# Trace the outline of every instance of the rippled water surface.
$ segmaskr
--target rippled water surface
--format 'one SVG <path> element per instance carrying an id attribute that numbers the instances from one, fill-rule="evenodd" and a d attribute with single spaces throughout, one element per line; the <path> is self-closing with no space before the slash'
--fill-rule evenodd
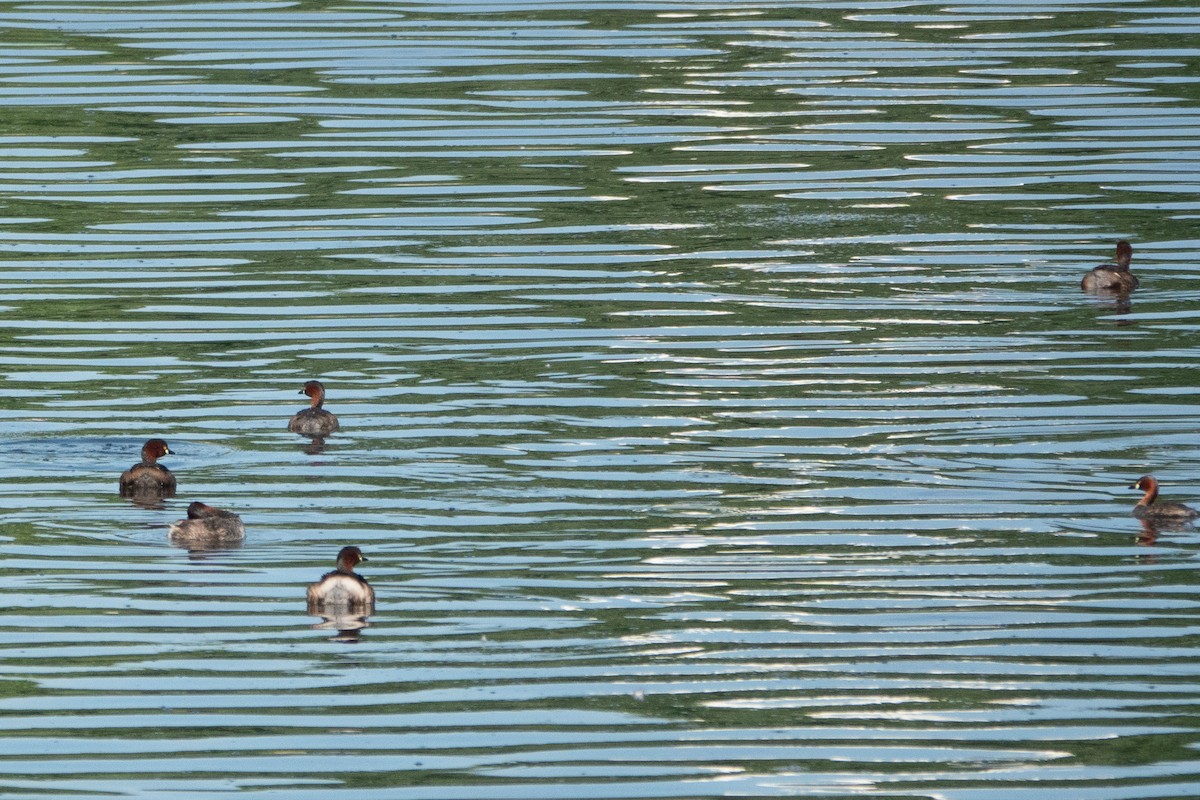
<path id="1" fill-rule="evenodd" d="M 8 596 L 0 630 L 0 796 L 433 800 L 808 796 L 954 800 L 1191 798 L 1200 795 L 1200 537 L 1192 526 L 1144 526 L 1130 516 L 1132 479 L 1154 472 L 1172 497 L 1200 499 L 1200 12 L 1183 2 L 570 2 L 31 2 L 0 5 L 0 477 L 0 578 Z M 379 602 L 366 624 L 307 615 L 303 593 L 345 543 L 361 545 Z M 169 544 L 166 529 L 197 498 L 241 513 L 248 533 L 240 549 L 190 551 Z M 115 482 L 150 435 L 168 439 L 180 493 L 158 506 L 120 499 Z M 1129 238 L 1142 287 L 1127 300 L 1081 294 L 1079 278 Z M 343 429 L 320 444 L 285 431 L 305 379 L 321 378 Z"/>

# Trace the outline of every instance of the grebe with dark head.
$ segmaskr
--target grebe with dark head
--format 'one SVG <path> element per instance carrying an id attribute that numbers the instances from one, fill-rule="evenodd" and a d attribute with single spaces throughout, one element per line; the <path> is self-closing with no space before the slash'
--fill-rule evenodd
<path id="1" fill-rule="evenodd" d="M 345 546 L 339 552 L 337 558 L 337 569 L 327 573 L 318 581 L 310 585 L 307 590 L 307 601 L 310 612 L 333 611 L 353 611 L 369 614 L 373 611 L 375 597 L 374 592 L 365 578 L 353 571 L 358 563 L 368 560 L 357 546 Z"/>
<path id="2" fill-rule="evenodd" d="M 311 380 L 305 383 L 299 394 L 306 395 L 311 398 L 311 405 L 293 416 L 288 425 L 289 431 L 312 437 L 322 437 L 339 429 L 339 423 L 335 415 L 322 408 L 325 397 L 325 390 L 322 383 L 316 380 Z"/>
<path id="3" fill-rule="evenodd" d="M 217 547 L 241 542 L 246 535 L 242 519 L 235 513 L 195 501 L 188 506 L 186 519 L 179 520 L 169 526 L 169 538 L 173 543 L 191 547 Z"/>
<path id="4" fill-rule="evenodd" d="M 1127 240 L 1119 240 L 1116 245 L 1116 257 L 1114 263 L 1101 264 L 1085 274 L 1081 281 L 1081 290 L 1089 292 L 1128 293 L 1139 287 L 1139 279 L 1130 272 L 1130 264 L 1132 256 L 1132 247 Z"/>
<path id="5" fill-rule="evenodd" d="M 1133 516 L 1140 519 L 1181 522 L 1191 520 L 1200 516 L 1200 511 L 1186 505 L 1174 502 L 1156 502 L 1158 494 L 1159 485 L 1157 480 L 1151 475 L 1144 475 L 1131 485 L 1130 488 L 1141 490 L 1144 494 L 1140 501 L 1136 504 L 1132 512 Z"/>
<path id="6" fill-rule="evenodd" d="M 176 489 L 176 477 L 164 466 L 157 463 L 159 457 L 174 454 L 162 438 L 152 438 L 145 442 L 141 452 L 142 460 L 121 474 L 119 484 L 119 492 L 123 496 L 154 494 L 160 496 L 172 496 Z"/>

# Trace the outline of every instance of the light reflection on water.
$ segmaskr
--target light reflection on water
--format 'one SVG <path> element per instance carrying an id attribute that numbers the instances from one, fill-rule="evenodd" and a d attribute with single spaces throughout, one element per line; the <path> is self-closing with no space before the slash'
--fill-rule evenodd
<path id="1" fill-rule="evenodd" d="M 1195 529 L 1146 528 L 1130 517 L 1132 478 L 1154 471 L 1171 497 L 1194 496 L 1200 447 L 1194 398 L 1197 169 L 1194 9 L 1161 4 L 845 5 L 438 3 L 391 6 L 28 6 L 1 11 L 0 91 L 10 122 L 0 139 L 0 344 L 3 585 L 12 597 L 0 649 L 1 794 L 190 797 L 233 791 L 261 798 L 851 796 L 952 798 L 1180 797 L 1197 795 Z M 366 626 L 305 615 L 303 592 L 347 542 L 362 545 L 379 606 Z M 167 543 L 166 528 L 194 498 L 239 511 L 248 529 L 242 548 L 192 552 Z M 117 498 L 116 480 L 151 434 L 171 442 L 180 495 L 148 507 Z M 1080 294 L 1079 277 L 1128 237 L 1142 286 L 1127 304 Z M 300 383 L 319 376 L 343 430 L 319 445 L 286 433 Z"/>

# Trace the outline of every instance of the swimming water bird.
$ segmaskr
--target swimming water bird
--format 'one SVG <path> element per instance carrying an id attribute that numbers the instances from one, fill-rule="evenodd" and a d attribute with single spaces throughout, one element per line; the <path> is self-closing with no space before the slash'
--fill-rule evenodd
<path id="1" fill-rule="evenodd" d="M 174 543 L 191 547 L 216 547 L 241 542 L 246 535 L 242 519 L 235 513 L 196 501 L 189 505 L 186 519 L 179 520 L 169 526 L 169 538 Z"/>
<path id="2" fill-rule="evenodd" d="M 1081 290 L 1089 292 L 1128 293 L 1139 287 L 1139 279 L 1130 272 L 1130 265 L 1132 254 L 1132 248 L 1128 240 L 1117 241 L 1115 263 L 1101 264 L 1084 275 L 1081 281 Z"/>
<path id="3" fill-rule="evenodd" d="M 1144 475 L 1128 487 L 1144 491 L 1144 495 L 1134 508 L 1132 512 L 1133 516 L 1140 519 L 1170 522 L 1178 522 L 1190 520 L 1200 516 L 1200 511 L 1180 503 L 1170 502 L 1156 502 L 1159 485 L 1157 480 L 1151 475 Z"/>
<path id="4" fill-rule="evenodd" d="M 156 495 L 160 497 L 172 497 L 176 489 L 176 477 L 164 466 L 157 463 L 157 459 L 165 455 L 174 455 L 162 438 L 152 438 L 145 442 L 141 450 L 142 460 L 121 474 L 119 486 L 121 496 L 147 495 Z"/>
<path id="5" fill-rule="evenodd" d="M 321 381 L 311 380 L 305 383 L 300 393 L 306 395 L 311 398 L 311 405 L 293 416 L 288 425 L 289 431 L 312 437 L 324 436 L 339 429 L 339 424 L 335 415 L 322 408 L 325 396 L 325 390 Z"/>
<path id="6" fill-rule="evenodd" d="M 367 614 L 373 611 L 375 598 L 373 590 L 365 579 L 353 570 L 358 563 L 368 560 L 357 546 L 345 546 L 339 552 L 337 558 L 337 569 L 327 573 L 317 582 L 310 585 L 307 590 L 307 601 L 310 612 L 333 611 L 356 611 Z"/>

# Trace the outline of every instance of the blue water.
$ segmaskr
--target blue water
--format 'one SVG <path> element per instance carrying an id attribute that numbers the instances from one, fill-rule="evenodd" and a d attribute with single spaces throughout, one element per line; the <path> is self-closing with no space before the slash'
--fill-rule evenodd
<path id="1" fill-rule="evenodd" d="M 1139 524 L 1131 481 L 1153 472 L 1170 498 L 1200 503 L 1200 313 L 1199 15 L 1189 3 L 971 3 L 451 2 L 365 4 L 39 2 L 0 8 L 0 205 L 0 582 L 9 597 L 0 630 L 0 796 L 335 799 L 818 797 L 953 800 L 1125 800 L 1200 796 L 1200 593 L 1196 528 Z M 362 546 L 378 609 L 364 621 L 309 616 L 303 594 L 346 543 Z M 157 506 L 120 499 L 116 480 L 151 435 L 169 440 L 180 492 Z M 248 531 L 241 548 L 186 551 L 165 535 L 193 499 L 238 511 Z M 1141 286 L 1129 299 L 1083 295 L 1078 279 L 1128 238 Z M 305 380 L 321 378 L 343 430 L 318 444 L 286 432 Z"/>

